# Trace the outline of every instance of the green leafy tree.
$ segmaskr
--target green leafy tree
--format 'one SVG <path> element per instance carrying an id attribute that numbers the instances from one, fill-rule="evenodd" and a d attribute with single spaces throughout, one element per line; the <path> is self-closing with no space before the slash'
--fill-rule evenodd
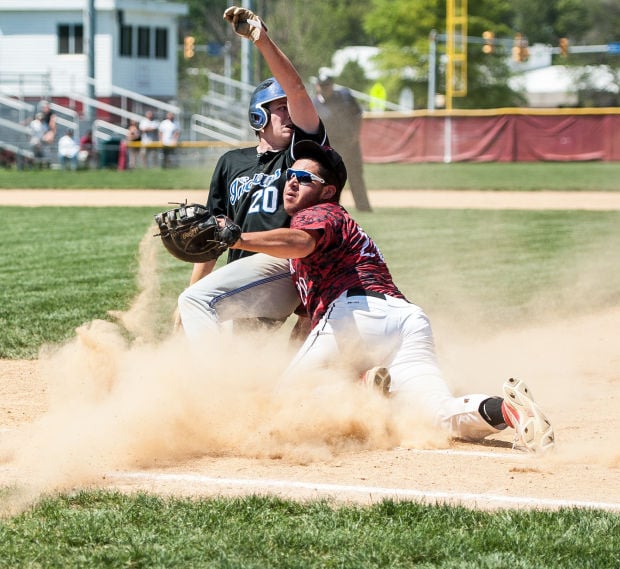
<path id="1" fill-rule="evenodd" d="M 616 0 L 587 0 L 585 3 L 588 9 L 589 19 L 590 24 L 587 31 L 583 35 L 584 40 L 588 43 L 595 44 L 602 44 L 620 41 L 620 3 Z M 617 56 L 612 60 L 616 67 L 620 66 L 620 58 Z"/>
<path id="2" fill-rule="evenodd" d="M 270 34 L 282 48 L 305 79 L 316 75 L 320 67 L 330 67 L 335 50 L 352 45 L 372 45 L 372 40 L 362 27 L 364 11 L 369 4 L 369 0 L 312 0 L 264 0 L 264 9 L 260 13 L 268 23 Z M 262 69 L 261 76 L 265 76 L 266 70 Z"/>
<path id="3" fill-rule="evenodd" d="M 319 68 L 331 66 L 333 53 L 338 49 L 352 45 L 373 45 L 373 40 L 363 28 L 363 15 L 370 4 L 370 0 L 254 0 L 253 8 L 267 23 L 270 34 L 293 62 L 303 78 L 307 80 L 318 73 Z M 229 0 L 176 0 L 188 4 L 189 14 L 181 23 L 179 45 L 185 35 L 195 36 L 197 45 L 217 44 L 224 45 L 228 42 L 231 56 L 233 78 L 240 78 L 240 56 L 242 40 L 235 35 L 221 16 L 229 5 L 242 3 Z M 190 67 L 205 68 L 218 73 L 224 73 L 224 60 L 222 55 L 214 56 L 198 50 L 195 57 L 188 61 L 180 57 L 180 71 L 187 93 L 196 93 L 205 88 L 204 81 L 195 76 L 187 78 L 186 70 Z M 270 73 L 263 60 L 255 54 L 253 83 L 257 83 Z"/>
<path id="4" fill-rule="evenodd" d="M 367 13 L 364 23 L 367 32 L 377 38 L 381 51 L 378 62 L 385 75 L 383 81 L 388 91 L 388 99 L 396 100 L 401 89 L 405 86 L 412 87 L 418 107 L 426 107 L 428 103 L 429 51 L 431 30 L 436 30 L 440 35 L 446 31 L 446 6 L 444 1 L 434 0 L 422 0 L 414 3 L 407 0 L 373 0 L 371 10 Z M 468 49 L 468 96 L 464 98 L 455 98 L 453 104 L 455 108 L 510 106 L 523 104 L 523 98 L 508 87 L 509 70 L 506 60 L 507 53 L 501 45 L 490 55 L 483 55 L 480 44 L 469 44 Z M 512 36 L 512 31 L 507 23 L 512 15 L 509 0 L 470 0 L 468 4 L 468 35 L 480 37 L 485 30 L 491 30 L 497 38 Z M 436 83 L 438 92 L 445 92 L 445 68 L 439 63 L 445 50 L 445 42 L 439 40 L 437 47 Z"/>

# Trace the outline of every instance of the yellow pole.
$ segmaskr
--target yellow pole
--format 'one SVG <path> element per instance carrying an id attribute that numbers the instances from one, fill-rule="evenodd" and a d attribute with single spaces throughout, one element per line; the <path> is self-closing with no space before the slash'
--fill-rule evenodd
<path id="1" fill-rule="evenodd" d="M 446 47 L 448 60 L 446 75 L 446 110 L 453 110 L 452 101 L 454 97 L 467 95 L 467 0 L 447 0 L 447 15 L 446 19 L 447 35 Z"/>

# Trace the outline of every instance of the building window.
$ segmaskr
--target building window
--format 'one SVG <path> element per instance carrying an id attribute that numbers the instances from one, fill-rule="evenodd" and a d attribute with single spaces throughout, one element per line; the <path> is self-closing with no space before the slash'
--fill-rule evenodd
<path id="1" fill-rule="evenodd" d="M 168 28 L 155 28 L 155 58 L 160 59 L 168 59 Z"/>
<path id="2" fill-rule="evenodd" d="M 58 46 L 58 54 L 84 54 L 83 35 L 83 24 L 58 24 L 57 28 Z"/>
<path id="3" fill-rule="evenodd" d="M 133 28 L 130 26 L 122 25 L 120 29 L 120 56 L 132 57 L 133 53 Z"/>
<path id="4" fill-rule="evenodd" d="M 150 31 L 151 31 L 149 27 L 138 27 L 138 43 L 137 56 L 139 57 L 146 58 L 150 57 Z"/>

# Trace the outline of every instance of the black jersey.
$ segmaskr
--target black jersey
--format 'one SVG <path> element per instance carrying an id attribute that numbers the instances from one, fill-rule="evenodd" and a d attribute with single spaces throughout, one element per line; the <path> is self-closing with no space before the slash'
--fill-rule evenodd
<path id="1" fill-rule="evenodd" d="M 286 179 L 286 170 L 294 161 L 291 151 L 294 144 L 300 140 L 310 139 L 322 144 L 328 144 L 322 122 L 318 133 L 312 136 L 296 128 L 291 144 L 286 150 L 274 151 L 258 154 L 256 147 L 231 150 L 222 155 L 218 161 L 211 181 L 207 207 L 213 215 L 226 215 L 242 228 L 243 232 L 261 231 L 285 227 L 289 226 L 290 219 L 283 208 L 283 191 Z M 253 254 L 252 252 L 234 249 L 229 251 L 228 262 Z"/>

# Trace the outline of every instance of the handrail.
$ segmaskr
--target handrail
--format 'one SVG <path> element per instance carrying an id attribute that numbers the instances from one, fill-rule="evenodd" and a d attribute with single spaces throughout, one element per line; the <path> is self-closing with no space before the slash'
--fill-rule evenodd
<path id="1" fill-rule="evenodd" d="M 35 156 L 33 151 L 21 148 L 12 144 L 0 140 L 0 148 L 3 148 L 15 154 L 34 160 Z"/>
<path id="2" fill-rule="evenodd" d="M 0 126 L 11 129 L 18 132 L 29 136 L 31 133 L 30 129 L 26 126 L 20 124 L 0 117 Z"/>
<path id="3" fill-rule="evenodd" d="M 101 132 L 101 127 L 118 134 L 122 135 L 123 139 L 127 136 L 128 129 L 119 126 L 113 123 L 108 122 L 100 119 L 98 119 L 93 122 L 92 129 L 92 135 L 94 143 L 97 139 L 101 139 L 107 141 L 111 139 L 110 135 Z"/>
<path id="4" fill-rule="evenodd" d="M 12 107 L 17 110 L 25 110 L 34 113 L 35 105 L 11 97 L 7 97 L 3 95 L 0 95 L 0 104 L 4 104 L 4 105 Z"/>
<path id="5" fill-rule="evenodd" d="M 175 105 L 172 105 L 151 97 L 143 95 L 134 91 L 113 85 L 111 85 L 110 88 L 112 92 L 139 102 L 174 113 L 176 115 L 180 114 L 181 108 Z M 86 78 L 87 84 L 95 85 L 96 81 L 91 78 Z"/>
<path id="6" fill-rule="evenodd" d="M 143 117 L 142 115 L 128 111 L 123 109 L 91 98 L 84 95 L 73 93 L 71 97 L 83 103 L 107 112 L 114 115 L 131 120 L 140 121 Z"/>
<path id="7" fill-rule="evenodd" d="M 50 109 L 55 111 L 59 113 L 65 114 L 70 116 L 74 119 L 74 123 L 79 121 L 79 114 L 73 109 L 59 105 L 55 103 L 50 102 L 49 105 Z"/>
<path id="8" fill-rule="evenodd" d="M 209 136 L 225 142 L 235 143 L 243 139 L 246 133 L 243 129 L 237 128 L 225 122 L 198 114 L 193 114 L 190 120 L 190 136 L 191 140 L 195 140 L 194 136 L 195 132 Z M 228 132 L 232 137 L 222 133 L 221 131 Z"/>

